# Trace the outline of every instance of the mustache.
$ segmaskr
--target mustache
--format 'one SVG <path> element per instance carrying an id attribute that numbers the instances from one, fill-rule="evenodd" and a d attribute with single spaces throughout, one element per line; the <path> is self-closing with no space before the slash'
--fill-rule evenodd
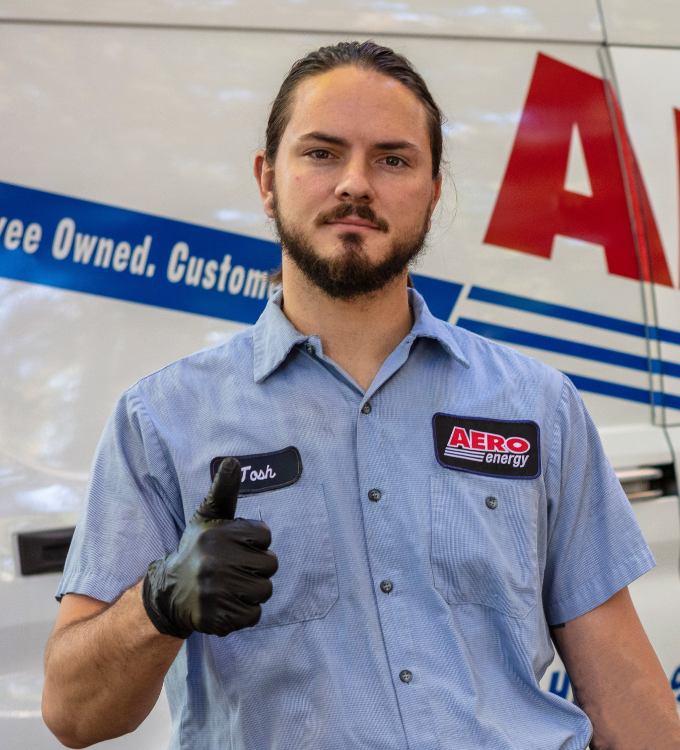
<path id="1" fill-rule="evenodd" d="M 376 214 L 370 206 L 362 205 L 357 206 L 349 203 L 343 203 L 325 212 L 320 213 L 315 220 L 315 224 L 317 227 L 330 222 L 344 219 L 353 216 L 369 222 L 380 231 L 385 233 L 389 232 L 389 224 L 383 219 Z"/>

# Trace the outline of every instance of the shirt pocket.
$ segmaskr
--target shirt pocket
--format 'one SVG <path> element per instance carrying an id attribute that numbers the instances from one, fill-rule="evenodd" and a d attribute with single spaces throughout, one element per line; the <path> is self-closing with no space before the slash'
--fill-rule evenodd
<path id="1" fill-rule="evenodd" d="M 452 472 L 450 476 L 442 475 L 431 476 L 431 561 L 435 586 L 450 605 L 475 604 L 490 607 L 514 618 L 523 618 L 536 606 L 538 598 L 537 526 L 538 490 L 526 482 L 474 476 L 460 472 Z"/>
<path id="2" fill-rule="evenodd" d="M 338 585 L 336 567 L 329 526 L 329 521 L 323 484 L 301 484 L 239 498 L 236 511 L 238 517 L 264 521 L 270 527 L 272 538 L 270 548 L 277 556 L 279 564 L 278 572 L 272 577 L 273 593 L 270 599 L 262 605 L 262 616 L 255 628 L 273 627 L 325 617 L 338 598 Z"/>

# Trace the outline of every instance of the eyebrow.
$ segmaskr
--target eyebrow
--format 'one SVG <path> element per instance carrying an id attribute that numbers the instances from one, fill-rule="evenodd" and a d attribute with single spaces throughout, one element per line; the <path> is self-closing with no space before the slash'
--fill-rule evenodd
<path id="1" fill-rule="evenodd" d="M 341 138 L 337 137 L 318 131 L 313 131 L 300 137 L 299 141 L 320 141 L 335 145 L 344 146 L 348 145 L 347 141 Z"/>
<path id="2" fill-rule="evenodd" d="M 344 139 L 319 131 L 313 131 L 300 137 L 299 141 L 319 141 L 340 146 L 349 146 L 348 142 Z M 414 150 L 419 150 L 417 145 L 405 140 L 403 141 L 393 141 L 377 143 L 373 147 L 381 151 Z"/>

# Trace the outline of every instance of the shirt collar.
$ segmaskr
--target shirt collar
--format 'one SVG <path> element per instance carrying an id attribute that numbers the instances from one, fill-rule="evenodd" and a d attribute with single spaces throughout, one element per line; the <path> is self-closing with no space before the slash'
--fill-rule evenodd
<path id="1" fill-rule="evenodd" d="M 415 319 L 411 334 L 412 338 L 430 338 L 438 341 L 447 353 L 467 369 L 471 366 L 462 351 L 455 337 L 455 327 L 432 315 L 423 297 L 413 288 L 409 288 L 409 299 Z"/>
<path id="2" fill-rule="evenodd" d="M 303 343 L 309 338 L 297 331 L 281 310 L 283 291 L 279 290 L 269 301 L 253 329 L 254 357 L 254 378 L 256 383 L 262 382 L 284 362 L 293 347 Z M 431 314 L 422 296 L 415 289 L 409 288 L 408 293 L 415 320 L 410 336 L 412 341 L 418 338 L 429 338 L 437 340 L 447 353 L 465 367 L 469 369 L 469 364 L 454 336 L 454 328 Z"/>
<path id="3" fill-rule="evenodd" d="M 254 378 L 256 383 L 260 383 L 282 364 L 287 357 L 293 347 L 306 341 L 308 337 L 298 332 L 286 317 L 281 309 L 282 301 L 282 290 L 279 290 L 268 302 L 263 312 L 253 328 L 254 360 Z"/>

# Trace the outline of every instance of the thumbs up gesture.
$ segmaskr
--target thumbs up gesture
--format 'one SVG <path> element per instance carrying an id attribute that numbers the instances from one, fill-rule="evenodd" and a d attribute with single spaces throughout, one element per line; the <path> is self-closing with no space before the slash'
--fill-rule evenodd
<path id="1" fill-rule="evenodd" d="M 269 529 L 263 522 L 234 518 L 241 478 L 240 464 L 236 459 L 227 458 L 221 464 L 207 496 L 187 526 L 176 551 L 150 564 L 144 579 L 142 596 L 147 615 L 160 633 L 186 639 L 194 631 L 222 636 L 236 630 L 255 625 L 261 617 L 261 605 L 272 596 L 272 584 L 270 579 L 278 569 L 277 556 L 268 549 L 272 539 Z"/>

